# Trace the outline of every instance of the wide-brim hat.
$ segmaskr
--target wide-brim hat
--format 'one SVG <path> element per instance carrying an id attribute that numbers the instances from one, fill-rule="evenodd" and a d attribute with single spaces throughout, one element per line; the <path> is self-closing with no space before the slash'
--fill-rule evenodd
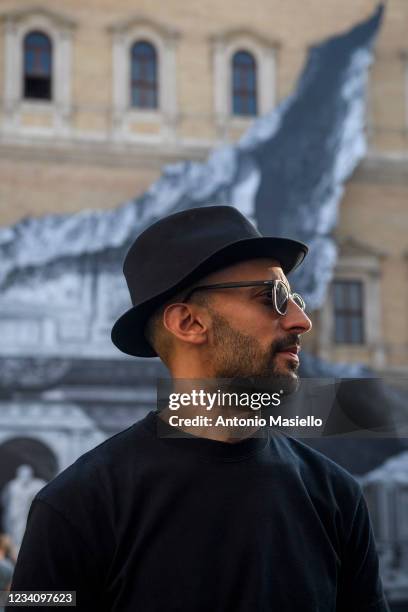
<path id="1" fill-rule="evenodd" d="M 112 329 L 111 337 L 113 342 L 121 351 L 130 355 L 144 357 L 157 357 L 156 353 L 145 337 L 144 333 L 147 321 L 156 309 L 174 294 L 210 273 L 237 262 L 260 257 L 269 257 L 278 260 L 284 273 L 288 274 L 300 265 L 308 252 L 308 247 L 301 242 L 287 238 L 264 236 L 233 206 L 204 206 L 199 208 L 193 208 L 172 214 L 152 224 L 137 237 L 126 255 L 123 270 L 129 290 L 133 306 L 116 321 Z"/>

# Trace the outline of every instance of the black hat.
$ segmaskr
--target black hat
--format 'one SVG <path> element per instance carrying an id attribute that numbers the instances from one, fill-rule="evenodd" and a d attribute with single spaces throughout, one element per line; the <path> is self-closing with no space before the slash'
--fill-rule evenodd
<path id="1" fill-rule="evenodd" d="M 308 247 L 303 243 L 289 239 L 274 237 L 263 237 L 253 225 L 233 206 L 203 206 L 182 211 L 168 216 L 154 223 L 138 236 L 126 255 L 123 270 L 132 300 L 133 307 L 122 315 L 113 326 L 111 337 L 114 344 L 123 352 L 134 356 L 153 357 L 158 356 L 144 336 L 146 322 L 154 310 L 176 293 L 200 278 L 216 270 L 240 261 L 260 257 L 270 257 L 278 260 L 285 275 L 299 266 L 308 252 Z"/>

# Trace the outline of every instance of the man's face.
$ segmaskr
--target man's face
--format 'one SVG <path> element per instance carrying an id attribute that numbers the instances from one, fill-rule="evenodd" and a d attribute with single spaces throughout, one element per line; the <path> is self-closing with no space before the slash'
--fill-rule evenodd
<path id="1" fill-rule="evenodd" d="M 213 376 L 217 378 L 252 378 L 255 384 L 272 378 L 287 393 L 295 392 L 299 383 L 297 372 L 299 365 L 299 359 L 296 354 L 300 349 L 300 336 L 312 328 L 311 321 L 302 309 L 290 299 L 286 314 L 283 316 L 276 312 L 268 295 L 268 287 L 258 287 L 211 290 L 211 305 L 209 309 L 211 318 L 210 347 Z M 271 259 L 254 259 L 231 266 L 208 276 L 200 284 L 278 279 L 282 280 L 290 290 L 290 285 L 278 261 Z"/>

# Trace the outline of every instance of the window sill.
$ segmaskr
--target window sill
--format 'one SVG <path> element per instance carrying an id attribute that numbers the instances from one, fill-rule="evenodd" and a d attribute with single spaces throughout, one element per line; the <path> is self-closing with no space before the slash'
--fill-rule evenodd
<path id="1" fill-rule="evenodd" d="M 22 99 L 19 103 L 20 110 L 23 112 L 31 112 L 48 113 L 55 110 L 56 106 L 54 101 L 41 101 Z"/>
<path id="2" fill-rule="evenodd" d="M 128 119 L 136 121 L 141 121 L 146 122 L 157 123 L 161 121 L 163 117 L 163 112 L 159 109 L 154 110 L 150 109 L 146 110 L 129 107 L 126 111 L 126 115 Z"/>
<path id="3" fill-rule="evenodd" d="M 227 119 L 228 122 L 231 127 L 236 128 L 245 128 L 249 126 L 253 121 L 259 118 L 259 115 L 247 116 L 229 115 Z"/>

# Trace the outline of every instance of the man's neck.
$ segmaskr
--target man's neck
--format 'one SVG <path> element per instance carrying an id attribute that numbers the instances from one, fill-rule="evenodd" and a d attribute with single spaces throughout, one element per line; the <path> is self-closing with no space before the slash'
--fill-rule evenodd
<path id="1" fill-rule="evenodd" d="M 173 379 L 172 400 L 159 414 L 161 419 L 177 429 L 195 436 L 231 443 L 235 443 L 254 434 L 261 427 L 257 422 L 258 413 L 248 407 L 240 406 L 233 402 L 235 396 L 229 387 L 223 388 L 224 384 L 218 384 L 216 380 L 209 380 Z"/>

